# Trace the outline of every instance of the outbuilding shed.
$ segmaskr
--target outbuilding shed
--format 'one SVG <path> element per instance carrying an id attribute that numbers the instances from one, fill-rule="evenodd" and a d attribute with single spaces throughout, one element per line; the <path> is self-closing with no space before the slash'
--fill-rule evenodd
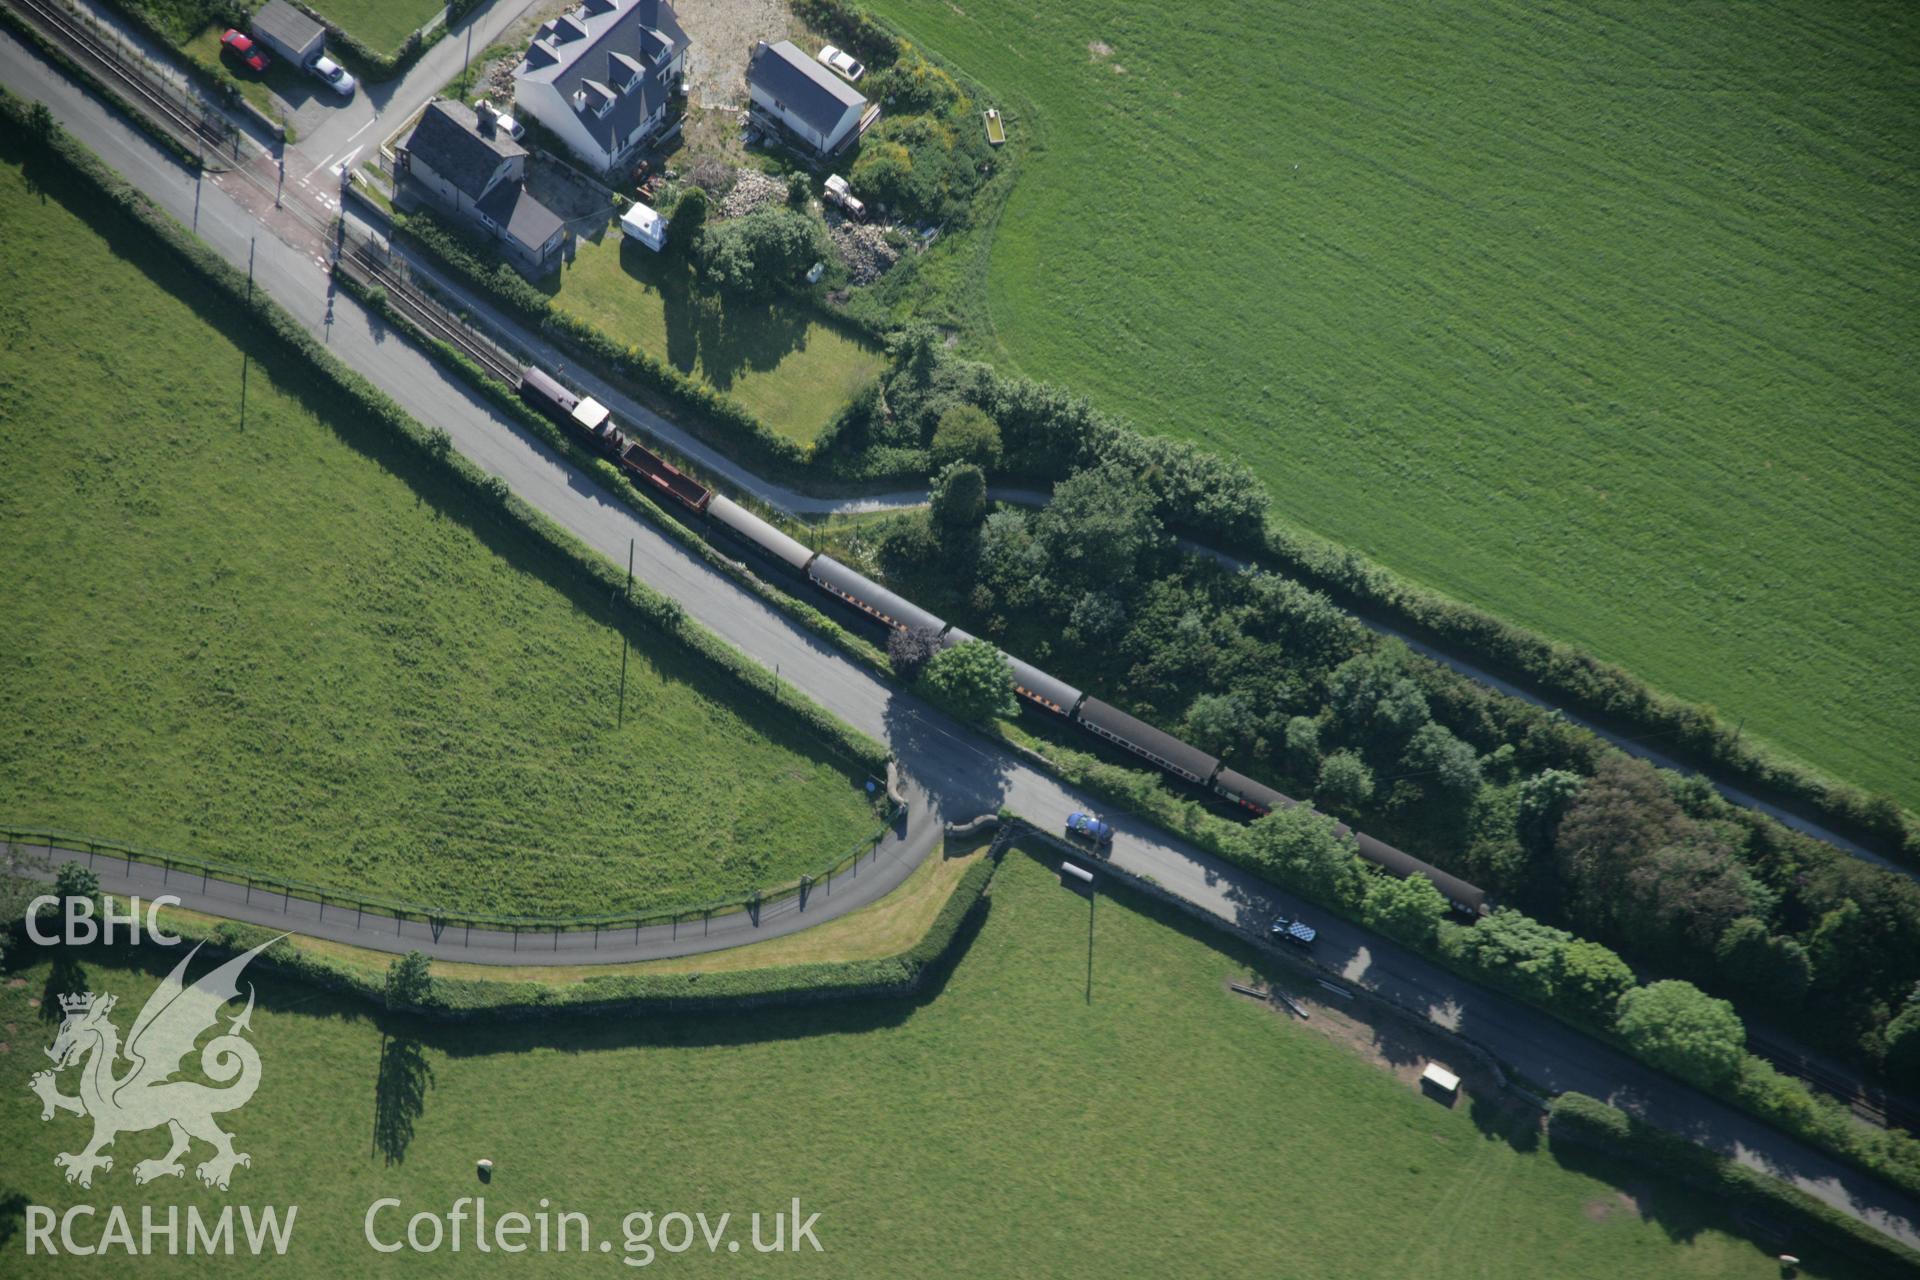
<path id="1" fill-rule="evenodd" d="M 320 56 L 324 50 L 325 30 L 321 24 L 283 0 L 269 0 L 253 16 L 250 23 L 253 34 L 275 54 L 297 66 L 304 66 Z"/>

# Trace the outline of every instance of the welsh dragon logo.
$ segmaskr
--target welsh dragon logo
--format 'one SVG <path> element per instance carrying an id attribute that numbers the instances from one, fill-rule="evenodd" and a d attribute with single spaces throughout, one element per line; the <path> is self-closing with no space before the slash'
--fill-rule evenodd
<path id="1" fill-rule="evenodd" d="M 188 985 L 183 977 L 199 946 L 187 955 L 150 997 L 135 1020 L 124 1047 L 110 1017 L 117 998 L 86 993 L 59 997 L 64 1018 L 52 1047 L 46 1050 L 55 1067 L 32 1076 L 28 1087 L 41 1098 L 43 1122 L 60 1110 L 93 1118 L 93 1138 L 80 1152 L 56 1154 L 54 1163 L 66 1171 L 66 1181 L 90 1188 L 95 1171 L 111 1171 L 114 1160 L 101 1152 L 120 1134 L 167 1126 L 172 1144 L 164 1157 L 139 1161 L 133 1169 L 136 1184 L 185 1173 L 181 1160 L 196 1138 L 215 1149 L 195 1170 L 202 1182 L 225 1191 L 235 1166 L 250 1165 L 250 1156 L 234 1150 L 232 1136 L 217 1126 L 214 1116 L 241 1108 L 256 1092 L 262 1070 L 256 1049 L 242 1036 L 249 1030 L 254 991 L 249 983 L 245 1008 L 199 1052 L 199 1071 L 225 1088 L 175 1078 L 203 1032 L 216 1025 L 220 1009 L 238 995 L 238 977 L 253 958 L 278 938 L 237 956 Z M 78 1097 L 60 1093 L 56 1073 L 80 1064 Z"/>

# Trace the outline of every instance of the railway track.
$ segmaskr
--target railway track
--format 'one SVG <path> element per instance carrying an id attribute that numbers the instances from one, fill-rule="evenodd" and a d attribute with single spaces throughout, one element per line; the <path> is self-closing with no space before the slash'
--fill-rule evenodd
<path id="1" fill-rule="evenodd" d="M 1878 1100 L 1865 1094 L 1857 1082 L 1807 1060 L 1787 1047 L 1756 1038 L 1749 1042 L 1749 1049 L 1783 1073 L 1798 1078 L 1811 1087 L 1844 1103 L 1861 1119 L 1877 1127 L 1900 1129 L 1912 1134 L 1920 1134 L 1920 1112 L 1897 1099 Z"/>
<path id="2" fill-rule="evenodd" d="M 209 143 L 218 148 L 226 143 L 231 128 L 223 122 L 217 127 L 204 112 L 190 112 L 171 94 L 154 86 L 145 75 L 129 67 L 123 53 L 53 0 L 5 0 L 8 5 L 34 23 L 57 42 L 69 56 L 88 65 L 114 87 L 126 93 L 132 104 L 148 112 L 179 141 L 202 150 Z M 208 167 L 203 153 L 202 168 Z"/>
<path id="3" fill-rule="evenodd" d="M 479 338 L 465 325 L 423 294 L 363 244 L 339 257 L 339 265 L 366 285 L 380 288 L 385 294 L 389 305 L 431 337 L 447 343 L 510 389 L 518 387 L 523 370 L 490 343 Z"/>
<path id="4" fill-rule="evenodd" d="M 125 53 L 52 0 L 3 0 L 29 18 L 75 58 L 86 63 L 177 138 L 195 146 L 226 143 L 225 129 L 214 127 L 207 117 L 187 110 L 172 95 L 153 85 L 141 71 L 128 65 Z M 335 261 L 368 286 L 382 288 L 392 308 L 431 337 L 446 342 L 510 388 L 517 387 L 522 369 L 493 344 L 479 337 L 385 262 L 364 243 L 350 253 L 335 253 Z M 278 209 L 321 238 L 338 244 L 339 231 L 334 217 L 322 218 L 299 199 L 283 200 L 277 186 L 243 165 L 219 170 L 274 198 Z"/>

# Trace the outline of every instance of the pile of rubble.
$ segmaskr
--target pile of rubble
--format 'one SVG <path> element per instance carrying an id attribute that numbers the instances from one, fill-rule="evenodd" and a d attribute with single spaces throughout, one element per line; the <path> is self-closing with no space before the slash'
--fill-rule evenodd
<path id="1" fill-rule="evenodd" d="M 893 266 L 901 255 L 886 239 L 886 227 L 856 223 L 847 218 L 835 207 L 827 206 L 823 212 L 828 231 L 855 284 L 866 284 L 878 279 Z"/>
<path id="2" fill-rule="evenodd" d="M 762 207 L 783 204 L 787 197 L 787 185 L 783 181 L 754 169 L 743 169 L 738 173 L 736 181 L 719 203 L 720 215 L 729 218 L 742 217 Z"/>

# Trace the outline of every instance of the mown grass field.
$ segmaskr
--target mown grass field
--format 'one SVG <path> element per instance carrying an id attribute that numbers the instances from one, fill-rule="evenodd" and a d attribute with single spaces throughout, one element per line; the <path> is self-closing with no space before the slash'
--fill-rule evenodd
<path id="1" fill-rule="evenodd" d="M 871 7 L 1001 95 L 1034 147 L 956 317 L 989 316 L 975 345 L 1026 374 L 1068 385 L 1149 430 L 1189 436 L 1250 462 L 1273 488 L 1278 515 L 1370 553 L 1410 577 L 1616 661 L 1829 773 L 1920 805 L 1920 676 L 1914 565 L 1920 557 L 1920 368 L 1910 356 L 1920 339 L 1920 31 L 1908 6 L 1881 2 L 1650 7 L 1607 0 L 1551 8 L 1515 3 L 1187 3 L 1142 7 L 1101 0 L 871 0 Z"/>
<path id="2" fill-rule="evenodd" d="M 433 0 L 308 0 L 314 10 L 336 23 L 375 51 L 391 53 L 398 50 L 406 38 L 445 7 Z"/>
<path id="3" fill-rule="evenodd" d="M 8 569 L 0 620 L 0 819 L 113 838 L 356 891 L 469 910 L 509 913 L 592 913 L 696 903 L 784 881 L 843 853 L 874 827 L 863 795 L 822 747 L 655 632 L 610 626 L 601 589 L 573 583 L 543 552 L 485 517 L 418 463 L 333 413 L 324 389 L 300 366 L 247 349 L 195 308 L 198 287 L 132 236 L 103 237 L 10 163 L 0 163 L 0 277 L 0 560 Z M 624 725 L 619 720 L 623 644 L 629 637 Z"/>
<path id="4" fill-rule="evenodd" d="M 595 240 L 580 239 L 576 258 L 545 282 L 559 306 L 626 345 L 637 346 L 708 382 L 755 414 L 773 430 L 802 443 L 811 442 L 841 408 L 884 368 L 884 353 L 814 316 L 808 309 L 781 297 L 763 301 L 721 300 L 695 286 L 683 261 L 630 245 L 615 228 Z"/>
<path id="5" fill-rule="evenodd" d="M 54 1032 L 26 1002 L 46 992 L 51 968 L 39 961 L 0 994 L 11 1052 L 0 1057 L 5 1188 L 37 1204 L 196 1204 L 299 1205 L 294 1241 L 279 1270 L 287 1274 L 613 1274 L 613 1258 L 574 1253 L 375 1255 L 361 1237 L 367 1207 L 382 1196 L 443 1214 L 457 1197 L 485 1194 L 489 1213 L 579 1210 L 620 1255 L 620 1219 L 632 1210 L 732 1213 L 742 1239 L 748 1214 L 802 1201 L 824 1250 L 770 1258 L 696 1251 L 654 1259 L 672 1271 L 812 1275 L 1477 1277 L 1775 1277 L 1770 1251 L 1735 1235 L 1716 1207 L 1648 1178 L 1553 1154 L 1483 1108 L 1440 1109 L 1397 1073 L 1225 988 L 1248 973 L 1247 958 L 1128 898 L 1098 903 L 1092 1001 L 1085 991 L 1088 904 L 1018 853 L 1002 869 L 985 923 L 943 986 L 919 1000 L 717 1015 L 446 1028 L 380 1017 L 326 995 L 263 979 L 252 1025 L 264 1072 L 254 1100 L 225 1119 L 251 1160 L 224 1197 L 166 1179 L 136 1188 L 128 1166 L 165 1145 L 160 1134 L 121 1137 L 114 1167 L 88 1192 L 64 1184 L 51 1156 L 80 1142 L 83 1123 L 68 1115 L 44 1124 L 22 1086 Z M 159 975 L 92 954 L 66 980 L 120 993 L 123 1028 Z M 142 1263 L 145 1276 L 236 1274 L 256 1264 L 158 1256 Z M 88 1261 L 11 1255 L 9 1275 L 75 1275 Z M 475 1182 L 474 1160 L 495 1161 L 491 1185 Z M 1802 1275 L 1845 1274 L 1820 1257 Z"/>

